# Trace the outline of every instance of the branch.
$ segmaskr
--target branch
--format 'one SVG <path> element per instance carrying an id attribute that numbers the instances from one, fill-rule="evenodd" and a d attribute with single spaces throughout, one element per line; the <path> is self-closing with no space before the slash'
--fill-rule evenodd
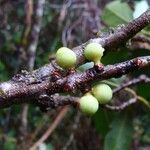
<path id="1" fill-rule="evenodd" d="M 118 87 L 113 90 L 113 93 L 119 92 L 121 90 L 127 87 L 141 83 L 150 83 L 150 78 L 145 75 L 140 75 L 139 77 L 131 80 L 125 83 Z"/>
<path id="2" fill-rule="evenodd" d="M 150 9 L 149 9 L 138 18 L 129 23 L 125 26 L 121 28 L 117 28 L 113 33 L 107 33 L 98 38 L 92 39 L 91 39 L 85 43 L 72 49 L 76 54 L 77 56 L 77 66 L 78 66 L 85 63 L 88 60 L 85 60 L 85 58 L 83 54 L 84 48 L 89 42 L 96 42 L 101 44 L 106 50 L 106 51 L 115 50 L 116 50 L 126 44 L 126 42 L 130 39 L 146 26 L 149 25 L 150 21 Z M 55 61 L 52 62 L 54 63 L 50 63 L 32 72 L 32 74 L 38 78 L 42 79 L 46 78 L 50 76 L 55 72 L 59 70 L 58 68 L 59 68 L 55 63 Z"/>
<path id="3" fill-rule="evenodd" d="M 74 89 L 76 85 L 78 88 L 83 84 L 88 83 L 94 80 L 103 80 L 115 77 L 119 77 L 123 75 L 128 74 L 130 72 L 132 72 L 138 69 L 143 68 L 147 66 L 150 66 L 150 56 L 147 56 L 143 57 L 138 57 L 131 60 L 116 64 L 112 65 L 108 65 L 106 66 L 101 70 L 98 69 L 100 68 L 95 67 L 86 71 L 83 73 L 77 73 L 71 74 L 71 75 L 67 77 L 66 86 L 71 88 L 69 89 L 72 90 Z"/>
<path id="4" fill-rule="evenodd" d="M 137 98 L 136 97 L 134 98 L 127 100 L 129 101 L 124 102 L 120 105 L 119 106 L 105 105 L 106 108 L 110 110 L 120 111 L 135 103 L 137 102 Z"/>
<path id="5" fill-rule="evenodd" d="M 130 42 L 132 43 L 130 45 L 129 43 L 129 48 L 130 50 L 139 49 L 144 50 L 142 49 L 150 50 L 150 37 L 149 37 L 142 35 L 138 35 L 134 37 L 133 37 Z"/>
<path id="6" fill-rule="evenodd" d="M 71 93 L 76 92 L 80 90 L 82 91 L 82 87 L 87 84 L 95 80 L 101 80 L 108 79 L 114 77 L 120 77 L 120 76 L 141 68 L 143 68 L 147 66 L 150 66 L 150 56 L 147 56 L 143 57 L 139 57 L 131 60 L 116 64 L 112 65 L 108 65 L 106 66 L 101 70 L 98 69 L 100 68 L 94 67 L 82 73 L 78 73 L 76 72 L 69 75 L 64 78 L 60 78 L 60 79 L 53 82 L 48 81 L 50 80 L 42 81 L 41 83 L 37 83 L 27 84 L 23 82 L 15 82 L 12 80 L 0 84 L 0 106 L 1 108 L 14 104 L 27 102 L 26 103 L 36 103 L 46 102 L 48 101 L 50 106 L 54 107 L 56 102 L 56 101 L 45 95 L 51 95 L 56 93 L 65 92 L 69 92 Z"/>
<path id="7" fill-rule="evenodd" d="M 82 73 L 74 72 L 76 73 L 65 73 L 56 65 L 55 60 L 52 60 L 50 64 L 44 66 L 30 73 L 25 71 L 21 74 L 15 75 L 10 81 L 4 82 L 0 84 L 0 108 L 4 108 L 13 104 L 24 103 L 34 103 L 40 106 L 44 102 L 49 102 L 48 105 L 55 108 L 55 101 L 50 96 L 56 93 L 66 92 L 75 93 L 79 91 L 83 91 L 83 87 L 90 83 L 94 80 L 102 80 L 120 76 L 141 68 L 143 68 L 150 65 L 150 56 L 146 56 L 144 57 L 140 57 L 124 62 L 112 65 L 108 65 L 104 67 L 100 67 L 96 66 Z M 123 45 L 138 32 L 150 23 L 150 9 L 149 9 L 138 18 L 134 20 L 125 26 L 116 29 L 113 33 L 105 34 L 98 38 L 92 39 L 85 43 L 80 46 L 73 48 L 77 56 L 78 60 L 78 66 L 86 62 L 86 61 L 83 55 L 84 48 L 87 43 L 92 42 L 97 42 L 101 44 L 106 50 L 110 50 L 118 48 Z"/>

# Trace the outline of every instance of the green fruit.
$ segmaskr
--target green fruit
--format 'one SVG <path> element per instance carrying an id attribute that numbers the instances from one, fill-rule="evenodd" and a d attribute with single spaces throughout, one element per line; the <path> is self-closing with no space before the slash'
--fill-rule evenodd
<path id="1" fill-rule="evenodd" d="M 96 97 L 100 104 L 105 104 L 110 102 L 112 98 L 112 89 L 106 84 L 99 84 L 97 85 L 92 88 L 92 92 L 94 96 L 95 97 Z"/>
<path id="2" fill-rule="evenodd" d="M 89 44 L 85 47 L 84 54 L 87 59 L 91 61 L 94 61 L 94 63 L 100 63 L 100 60 L 103 55 L 104 49 L 100 44 L 96 43 L 91 43 Z"/>
<path id="3" fill-rule="evenodd" d="M 88 115 L 92 115 L 95 114 L 99 107 L 99 106 L 98 102 L 96 98 L 90 94 L 86 95 L 82 97 L 81 98 L 79 102 L 79 107 L 81 111 L 82 112 Z"/>
<path id="4" fill-rule="evenodd" d="M 67 69 L 75 67 L 76 62 L 77 60 L 76 55 L 73 51 L 66 47 L 61 47 L 56 53 L 56 63 L 61 67 Z"/>

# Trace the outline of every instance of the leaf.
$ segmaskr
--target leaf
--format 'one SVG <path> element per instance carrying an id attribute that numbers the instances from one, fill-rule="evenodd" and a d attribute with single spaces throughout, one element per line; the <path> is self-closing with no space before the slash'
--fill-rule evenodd
<path id="1" fill-rule="evenodd" d="M 104 150 L 128 150 L 132 139 L 132 134 L 133 130 L 132 128 L 131 121 L 127 115 L 128 114 L 125 114 L 121 115 L 117 116 L 117 117 L 112 123 L 112 128 L 108 133 L 105 138 L 104 146 Z"/>
<path id="2" fill-rule="evenodd" d="M 1 59 L 0 61 L 0 82 L 8 79 L 8 74 L 9 74 L 7 70 L 6 69 L 5 65 L 1 62 Z"/>
<path id="3" fill-rule="evenodd" d="M 51 143 L 47 144 L 47 150 L 53 150 L 54 149 Z"/>
<path id="4" fill-rule="evenodd" d="M 110 26 L 114 26 L 120 24 L 126 23 L 132 20 L 133 18 L 133 13 L 131 9 L 130 8 L 127 3 L 124 3 L 117 0 L 118 1 L 114 1 L 106 5 L 106 7 L 103 13 L 102 18 L 106 24 Z"/>
<path id="5" fill-rule="evenodd" d="M 105 55 L 102 59 L 102 63 L 105 64 L 113 64 L 118 63 L 123 61 L 127 61 L 125 60 L 129 59 L 128 56 L 128 51 L 124 48 L 121 49 L 121 50 L 116 53 L 117 52 L 110 52 Z"/>
<path id="6" fill-rule="evenodd" d="M 105 110 L 99 109 L 98 111 L 94 116 L 94 121 L 96 129 L 100 134 L 101 136 L 105 137 L 105 136 L 109 130 L 109 126 L 111 122 L 113 117 L 113 113 L 111 111 L 111 113 Z"/>
<path id="7" fill-rule="evenodd" d="M 137 93 L 141 96 L 147 99 L 149 99 L 150 97 L 149 91 L 150 87 L 150 84 L 146 83 L 148 84 L 146 84 L 142 83 L 144 84 L 140 84 L 136 87 L 139 87 L 137 89 Z"/>
<path id="8" fill-rule="evenodd" d="M 16 150 L 16 142 L 9 140 L 7 140 L 4 144 L 4 150 Z"/>
<path id="9" fill-rule="evenodd" d="M 83 72 L 87 70 L 88 69 L 92 68 L 94 65 L 94 63 L 93 62 L 90 62 L 86 63 L 82 65 L 77 69 L 82 72 Z"/>

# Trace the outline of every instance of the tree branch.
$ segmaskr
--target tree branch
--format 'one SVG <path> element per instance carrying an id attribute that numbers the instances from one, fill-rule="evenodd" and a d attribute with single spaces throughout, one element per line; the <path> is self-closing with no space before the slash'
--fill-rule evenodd
<path id="1" fill-rule="evenodd" d="M 64 72 L 56 65 L 55 60 L 52 60 L 50 64 L 44 66 L 30 73 L 28 72 L 24 72 L 21 74 L 15 75 L 10 81 L 4 82 L 0 84 L 0 109 L 14 104 L 27 102 L 25 103 L 34 103 L 38 105 L 44 105 L 43 102 L 50 107 L 57 107 L 63 103 L 55 105 L 55 100 L 50 96 L 56 93 L 66 92 L 70 92 L 75 93 L 79 91 L 83 91 L 83 87 L 90 83 L 94 80 L 101 80 L 108 79 L 114 77 L 119 77 L 123 75 L 136 70 L 150 65 L 150 56 L 146 56 L 144 57 L 140 57 L 124 62 L 112 65 L 108 65 L 104 67 L 100 67 L 96 66 L 82 73 L 75 72 L 73 73 Z M 101 44 L 107 50 L 112 50 L 120 47 L 123 45 L 138 32 L 150 23 L 150 9 L 149 9 L 138 18 L 134 20 L 125 26 L 117 28 L 113 33 L 105 34 L 98 38 L 92 39 L 85 43 L 80 46 L 73 48 L 73 50 L 76 54 L 78 59 L 78 66 L 86 62 L 86 61 L 83 55 L 84 48 L 87 43 L 92 42 L 97 42 Z"/>
<path id="2" fill-rule="evenodd" d="M 95 80 L 101 80 L 108 79 L 114 77 L 120 77 L 120 76 L 128 73 L 138 69 L 143 68 L 147 66 L 150 66 L 150 56 L 146 56 L 144 57 L 140 57 L 124 62 L 112 65 L 108 65 L 106 66 L 101 70 L 98 69 L 100 68 L 94 67 L 82 73 L 78 73 L 76 72 L 69 75 L 56 81 L 52 82 L 48 81 L 50 80 L 42 81 L 41 83 L 37 83 L 27 84 L 24 82 L 15 82 L 12 80 L 0 84 L 0 106 L 1 108 L 14 104 L 27 102 L 25 103 L 39 103 L 40 105 L 40 102 L 49 101 L 50 104 L 53 108 L 54 104 L 51 104 L 51 98 L 44 96 L 44 94 L 51 95 L 56 93 L 65 92 L 71 92 L 73 93 L 82 90 L 83 85 L 89 84 L 91 82 Z M 53 101 L 52 99 L 52 103 L 55 103 L 54 99 Z"/>
<path id="3" fill-rule="evenodd" d="M 116 50 L 120 47 L 121 47 L 130 39 L 146 26 L 149 25 L 150 21 L 150 9 L 149 9 L 138 18 L 129 23 L 125 26 L 121 28 L 120 27 L 116 29 L 113 33 L 107 33 L 100 35 L 102 36 L 94 39 L 91 39 L 85 43 L 72 49 L 76 54 L 77 56 L 77 66 L 78 66 L 86 62 L 85 58 L 83 54 L 84 48 L 89 42 L 96 42 L 101 44 L 106 50 L 106 51 L 115 50 Z M 55 63 L 55 61 L 52 62 L 54 63 L 50 63 L 32 72 L 36 77 L 41 79 L 46 78 L 50 76 L 55 72 L 58 71 L 58 67 L 59 68 Z"/>

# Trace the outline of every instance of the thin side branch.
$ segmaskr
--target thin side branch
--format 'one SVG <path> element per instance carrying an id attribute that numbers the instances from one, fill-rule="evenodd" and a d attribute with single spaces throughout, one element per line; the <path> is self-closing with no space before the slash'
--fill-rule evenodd
<path id="1" fill-rule="evenodd" d="M 143 49 L 150 50 L 150 37 L 149 37 L 142 35 L 138 35 L 134 37 L 133 37 L 130 42 L 131 42 L 128 46 L 130 50 L 140 49 L 143 50 Z"/>
<path id="2" fill-rule="evenodd" d="M 137 102 L 137 98 L 136 97 L 131 99 L 130 99 L 127 101 L 118 106 L 106 105 L 105 106 L 107 109 L 112 110 L 119 111 L 123 110 L 133 104 Z"/>
<path id="3" fill-rule="evenodd" d="M 123 84 L 120 84 L 122 85 L 118 87 L 113 90 L 113 93 L 119 92 L 121 90 L 127 87 L 135 85 L 141 83 L 150 83 L 150 78 L 145 75 L 140 75 L 139 77 L 131 80 Z"/>

